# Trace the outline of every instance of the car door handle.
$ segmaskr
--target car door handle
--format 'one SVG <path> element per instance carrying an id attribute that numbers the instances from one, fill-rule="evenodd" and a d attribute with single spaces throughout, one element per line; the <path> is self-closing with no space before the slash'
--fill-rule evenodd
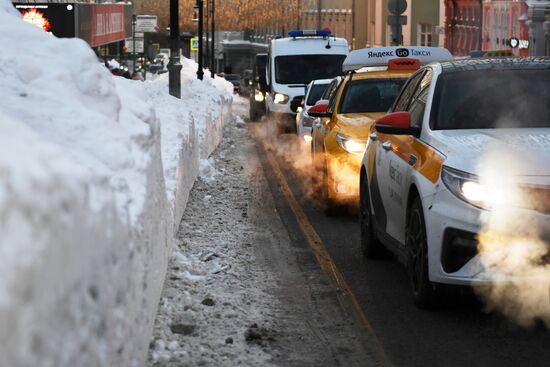
<path id="1" fill-rule="evenodd" d="M 382 144 L 382 148 L 387 151 L 391 150 L 392 146 L 392 145 L 391 141 L 386 141 Z"/>
<path id="2" fill-rule="evenodd" d="M 377 139 L 377 134 L 374 132 L 370 134 L 370 138 L 372 141 L 376 141 Z"/>

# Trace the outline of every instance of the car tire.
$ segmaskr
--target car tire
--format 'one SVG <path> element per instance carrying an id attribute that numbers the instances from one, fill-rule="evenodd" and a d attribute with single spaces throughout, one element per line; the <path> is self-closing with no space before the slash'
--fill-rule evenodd
<path id="1" fill-rule="evenodd" d="M 260 118 L 260 114 L 258 112 L 256 108 L 251 107 L 249 110 L 249 113 L 250 121 L 255 122 L 259 121 Z"/>
<path id="2" fill-rule="evenodd" d="M 423 309 L 429 309 L 438 305 L 438 297 L 436 285 L 429 280 L 428 256 L 428 252 L 425 223 L 422 205 L 419 197 L 415 197 L 407 212 L 407 216 L 405 240 L 409 256 L 408 266 L 411 286 L 414 302 L 417 307 Z"/>
<path id="3" fill-rule="evenodd" d="M 360 185 L 360 193 L 359 216 L 361 240 L 361 253 L 365 258 L 374 259 L 382 258 L 387 256 L 388 252 L 386 249 L 376 236 L 372 220 L 372 215 L 370 205 L 370 197 L 368 184 L 368 180 L 365 178 Z"/>
<path id="4" fill-rule="evenodd" d="M 340 215 L 342 212 L 342 206 L 336 201 L 329 196 L 328 191 L 328 175 L 325 158 L 321 158 L 319 173 L 320 173 L 320 182 L 319 186 L 320 194 L 320 199 L 323 206 L 325 215 L 331 217 Z"/>
<path id="5" fill-rule="evenodd" d="M 320 200 L 320 186 L 321 184 L 319 178 L 319 168 L 320 166 L 319 161 L 318 152 L 316 152 L 316 145 L 314 141 L 312 141 L 311 148 L 311 169 L 310 173 L 311 179 L 311 192 L 313 200 Z"/>

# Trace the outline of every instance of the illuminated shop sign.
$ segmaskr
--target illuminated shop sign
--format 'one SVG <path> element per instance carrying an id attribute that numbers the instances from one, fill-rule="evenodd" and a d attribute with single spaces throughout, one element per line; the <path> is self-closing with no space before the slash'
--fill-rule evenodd
<path id="1" fill-rule="evenodd" d="M 75 11 L 74 4 L 42 4 L 16 3 L 15 6 L 21 13 L 24 20 L 58 37 L 75 37 Z"/>
<path id="2" fill-rule="evenodd" d="M 125 4 L 107 4 L 55 3 L 44 3 L 40 4 L 34 3 L 14 3 L 15 8 L 21 12 L 24 20 L 37 26 L 56 37 L 65 38 L 79 37 L 94 47 L 120 41 L 131 35 L 132 6 Z"/>

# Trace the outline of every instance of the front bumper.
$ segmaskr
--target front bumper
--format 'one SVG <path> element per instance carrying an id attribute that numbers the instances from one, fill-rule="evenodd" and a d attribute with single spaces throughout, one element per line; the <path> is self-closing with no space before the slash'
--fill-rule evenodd
<path id="1" fill-rule="evenodd" d="M 327 173 L 327 192 L 330 199 L 340 202 L 352 205 L 357 205 L 359 198 L 359 191 L 360 169 L 362 160 L 362 156 L 352 154 L 344 150 L 335 142 L 327 147 L 326 153 Z"/>
<path id="2" fill-rule="evenodd" d="M 479 234 L 487 231 L 483 224 L 488 215 L 497 215 L 475 207 L 459 199 L 450 192 L 440 183 L 442 189 L 435 194 L 432 200 L 423 198 L 426 227 L 429 261 L 429 277 L 432 282 L 457 285 L 463 285 L 480 286 L 493 284 L 497 282 L 509 282 L 514 280 L 500 264 L 490 267 L 486 265 L 489 256 L 493 257 L 510 250 L 507 246 L 521 235 L 516 228 L 505 228 L 491 229 L 491 233 L 496 233 L 507 241 L 503 243 L 498 243 L 498 248 L 490 253 L 479 254 Z M 514 209 L 511 215 L 532 226 L 539 228 L 550 228 L 550 215 L 526 209 Z M 524 246 L 531 246 L 528 239 Z"/>

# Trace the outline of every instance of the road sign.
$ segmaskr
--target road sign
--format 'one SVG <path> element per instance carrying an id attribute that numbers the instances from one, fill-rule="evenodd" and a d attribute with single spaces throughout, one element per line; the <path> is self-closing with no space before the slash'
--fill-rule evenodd
<path id="1" fill-rule="evenodd" d="M 388 25 L 392 26 L 401 25 L 406 25 L 407 23 L 407 16 L 397 15 L 389 15 L 387 19 Z"/>
<path id="2" fill-rule="evenodd" d="M 144 39 L 142 38 L 136 38 L 135 41 L 136 53 L 143 53 L 144 51 Z M 126 52 L 128 53 L 132 53 L 134 52 L 133 45 L 134 47 L 134 42 L 132 38 L 126 38 L 125 41 Z"/>
<path id="3" fill-rule="evenodd" d="M 407 1 L 405 0 L 389 0 L 388 3 L 388 9 L 390 13 L 397 15 L 403 14 L 406 11 L 407 7 Z"/>
<path id="4" fill-rule="evenodd" d="M 135 31 L 138 32 L 156 32 L 157 28 L 157 16 L 151 15 L 137 15 L 136 18 L 136 22 Z"/>
<path id="5" fill-rule="evenodd" d="M 198 51 L 199 47 L 199 38 L 197 37 L 195 37 L 190 39 L 190 50 L 191 52 Z"/>

